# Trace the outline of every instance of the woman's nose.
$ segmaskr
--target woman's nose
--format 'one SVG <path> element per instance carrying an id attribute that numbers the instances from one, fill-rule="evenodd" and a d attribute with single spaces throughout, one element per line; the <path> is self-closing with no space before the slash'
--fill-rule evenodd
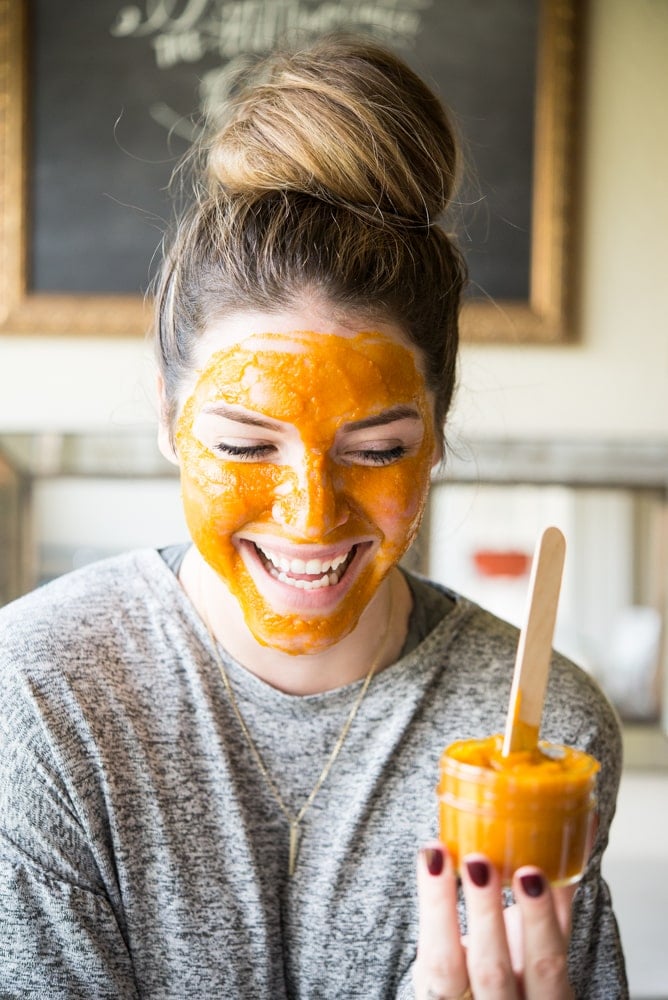
<path id="1" fill-rule="evenodd" d="M 337 482 L 337 471 L 325 456 L 318 454 L 307 454 L 298 467 L 292 466 L 289 473 L 275 491 L 275 500 L 272 511 L 274 520 L 303 538 L 316 539 L 322 538 L 347 519 L 348 511 L 340 486 Z"/>

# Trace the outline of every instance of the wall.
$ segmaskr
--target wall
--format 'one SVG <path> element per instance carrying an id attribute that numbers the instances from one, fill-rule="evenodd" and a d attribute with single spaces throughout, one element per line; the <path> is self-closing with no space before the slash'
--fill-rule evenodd
<path id="1" fill-rule="evenodd" d="M 668 966 L 665 941 L 668 918 L 668 864 L 664 832 L 668 820 L 668 793 L 665 773 L 627 771 L 623 774 L 617 807 L 617 814 L 612 827 L 609 847 L 604 857 L 603 872 L 611 888 L 613 901 L 624 945 L 632 1000 L 666 1000 L 668 996 Z"/>

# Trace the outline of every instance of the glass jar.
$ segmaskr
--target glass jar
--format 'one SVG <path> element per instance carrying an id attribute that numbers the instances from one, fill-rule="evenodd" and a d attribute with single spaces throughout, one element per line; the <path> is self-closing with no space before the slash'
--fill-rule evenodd
<path id="1" fill-rule="evenodd" d="M 524 865 L 537 865 L 553 885 L 562 885 L 579 881 L 586 863 L 596 802 L 595 787 L 600 764 L 584 751 L 540 741 L 535 750 L 512 753 L 504 758 L 501 752 L 503 737 L 498 734 L 484 739 L 457 741 L 445 749 L 441 757 L 438 789 L 440 838 L 451 854 L 456 868 L 466 854 L 477 852 L 485 854 L 498 870 L 504 884 L 509 884 L 515 870 Z"/>

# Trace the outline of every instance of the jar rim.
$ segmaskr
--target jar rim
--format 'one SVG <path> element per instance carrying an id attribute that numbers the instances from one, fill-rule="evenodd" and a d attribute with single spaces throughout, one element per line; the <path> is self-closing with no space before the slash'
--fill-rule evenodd
<path id="1" fill-rule="evenodd" d="M 516 767 L 495 767 L 460 759 L 456 754 L 459 749 L 475 743 L 482 745 L 490 742 L 490 737 L 483 740 L 461 740 L 453 742 L 443 751 L 440 761 L 440 773 L 442 777 L 452 777 L 488 785 L 529 788 L 559 785 L 567 788 L 571 785 L 582 788 L 592 781 L 600 769 L 600 764 L 594 757 L 579 749 L 542 740 L 537 745 L 547 759 L 563 760 L 566 767 L 551 769 L 528 763 L 520 764 Z"/>

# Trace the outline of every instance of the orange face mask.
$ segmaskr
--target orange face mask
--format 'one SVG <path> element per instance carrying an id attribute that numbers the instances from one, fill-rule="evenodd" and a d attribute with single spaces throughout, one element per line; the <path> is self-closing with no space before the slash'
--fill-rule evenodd
<path id="1" fill-rule="evenodd" d="M 411 351 L 385 335 L 361 333 L 352 337 L 298 331 L 291 334 L 260 334 L 212 354 L 178 420 L 175 436 L 186 518 L 193 541 L 206 561 L 218 573 L 240 605 L 248 628 L 260 643 L 291 653 L 312 653 L 331 646 L 351 631 L 382 581 L 415 538 L 426 500 L 434 451 L 432 408 Z"/>

